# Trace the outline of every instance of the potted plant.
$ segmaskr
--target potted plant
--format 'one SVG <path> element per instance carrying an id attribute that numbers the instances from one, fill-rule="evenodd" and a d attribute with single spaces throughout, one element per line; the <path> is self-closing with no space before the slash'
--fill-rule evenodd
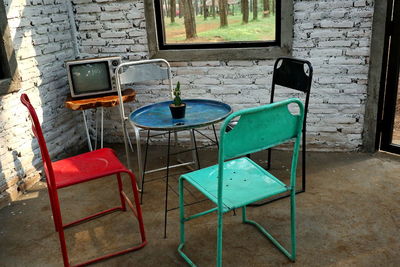
<path id="1" fill-rule="evenodd" d="M 185 117 L 185 114 L 186 104 L 182 102 L 181 98 L 180 97 L 181 94 L 180 89 L 180 83 L 179 80 L 176 86 L 173 91 L 174 98 L 172 103 L 169 106 L 172 116 L 175 119 L 180 119 Z"/>

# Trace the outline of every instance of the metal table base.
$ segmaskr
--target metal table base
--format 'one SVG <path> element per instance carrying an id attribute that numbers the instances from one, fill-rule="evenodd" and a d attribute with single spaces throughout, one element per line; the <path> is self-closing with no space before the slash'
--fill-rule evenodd
<path id="1" fill-rule="evenodd" d="M 198 148 L 196 142 L 195 132 L 200 132 L 195 129 L 211 125 L 213 128 L 215 138 L 214 144 L 218 145 L 217 135 L 214 124 L 219 122 L 226 118 L 232 111 L 230 106 L 219 101 L 198 99 L 188 99 L 184 100 L 187 106 L 185 119 L 172 119 L 168 106 L 172 101 L 167 101 L 145 106 L 131 113 L 129 118 L 135 132 L 137 148 L 139 175 L 141 178 L 141 189 L 142 193 L 141 200 L 143 199 L 143 195 L 145 178 L 145 174 L 165 170 L 166 172 L 165 198 L 164 213 L 164 237 L 166 237 L 167 223 L 167 212 L 177 208 L 169 209 L 168 207 L 169 169 L 190 165 L 197 163 L 197 167 L 200 168 L 198 153 Z M 168 133 L 167 162 L 165 167 L 149 171 L 145 171 L 147 163 L 148 143 L 150 136 L 150 130 L 159 131 Z M 192 146 L 192 154 L 193 160 L 191 161 L 170 166 L 170 162 L 171 132 L 176 136 L 176 132 L 184 131 L 189 129 Z M 142 161 L 142 157 L 140 137 L 140 129 L 148 130 L 146 144 L 144 161 Z M 213 140 L 206 136 L 209 140 Z"/>

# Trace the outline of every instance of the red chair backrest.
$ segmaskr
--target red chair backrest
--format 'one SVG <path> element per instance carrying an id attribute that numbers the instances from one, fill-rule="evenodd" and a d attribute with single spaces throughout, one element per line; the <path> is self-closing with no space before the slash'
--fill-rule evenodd
<path id="1" fill-rule="evenodd" d="M 38 141 L 40 149 L 45 172 L 48 189 L 51 191 L 55 190 L 55 182 L 51 159 L 50 158 L 45 140 L 42 131 L 40 123 L 35 110 L 30 102 L 29 98 L 26 94 L 22 94 L 20 98 L 21 102 L 26 106 L 29 112 L 32 125 L 32 130 L 34 134 Z"/>

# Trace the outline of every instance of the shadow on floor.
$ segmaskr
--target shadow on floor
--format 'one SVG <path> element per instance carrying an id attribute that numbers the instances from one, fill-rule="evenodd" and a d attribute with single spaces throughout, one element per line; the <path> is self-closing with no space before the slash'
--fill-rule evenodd
<path id="1" fill-rule="evenodd" d="M 356 153 L 322 153 L 312 152 L 308 154 L 307 192 L 297 195 L 297 229 L 298 255 L 295 266 L 400 266 L 400 157 L 383 153 L 370 154 Z M 44 183 L 38 183 L 19 200 L 0 210 L 0 266 L 62 266 L 62 259 L 59 247 L 58 236 L 54 230 L 49 201 Z M 102 262 L 95 266 L 186 266 L 176 252 L 179 240 L 178 210 L 168 212 L 168 239 L 163 239 L 165 181 L 160 173 L 145 178 L 156 180 L 146 183 L 142 208 L 149 243 L 144 249 Z M 131 212 L 112 214 L 65 231 L 72 262 L 79 262 L 97 255 L 139 243 L 138 225 Z M 224 266 L 270 266 L 293 265 L 278 250 L 252 227 L 241 223 L 241 212 L 237 210 L 237 216 L 230 212 L 224 216 Z M 67 222 L 118 203 L 116 178 L 111 177 L 75 187 L 63 189 L 60 195 L 64 220 Z M 215 266 L 216 220 L 215 213 L 199 218 L 188 223 L 186 252 L 200 266 Z M 248 209 L 248 216 L 264 225 L 285 244 L 289 245 L 289 202 L 287 198 L 262 207 Z M 275 150 L 271 172 L 281 176 L 288 176 L 289 152 Z M 176 193 L 178 172 L 188 172 L 183 167 L 170 178 L 169 207 L 177 206 L 178 200 Z M 164 146 L 151 147 L 150 163 L 154 166 L 165 161 Z M 216 150 L 200 151 L 202 168 L 216 162 Z M 186 214 L 192 214 L 213 206 L 208 201 L 187 207 Z M 257 154 L 252 158 L 261 164 L 265 164 L 265 156 Z M 199 200 L 202 196 L 189 188 L 194 193 L 188 200 Z M 119 145 L 113 145 L 123 160 L 123 148 Z"/>

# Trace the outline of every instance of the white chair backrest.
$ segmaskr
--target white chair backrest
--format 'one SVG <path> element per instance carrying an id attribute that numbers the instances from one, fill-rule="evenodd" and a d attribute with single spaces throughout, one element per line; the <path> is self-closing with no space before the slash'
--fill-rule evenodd
<path id="1" fill-rule="evenodd" d="M 116 79 L 116 85 L 119 97 L 120 105 L 120 110 L 123 120 L 128 119 L 125 115 L 124 107 L 123 107 L 121 87 L 123 85 L 136 83 L 155 80 L 168 80 L 169 88 L 172 97 L 173 97 L 172 76 L 171 70 L 169 62 L 163 59 L 151 59 L 149 60 L 144 60 L 125 62 L 118 65 L 115 71 Z"/>
<path id="2" fill-rule="evenodd" d="M 163 68 L 160 66 L 153 63 L 148 63 L 144 64 L 129 65 L 119 76 L 120 84 L 128 84 L 142 82 L 152 80 L 164 80 L 169 79 L 169 72 L 168 68 Z"/>

